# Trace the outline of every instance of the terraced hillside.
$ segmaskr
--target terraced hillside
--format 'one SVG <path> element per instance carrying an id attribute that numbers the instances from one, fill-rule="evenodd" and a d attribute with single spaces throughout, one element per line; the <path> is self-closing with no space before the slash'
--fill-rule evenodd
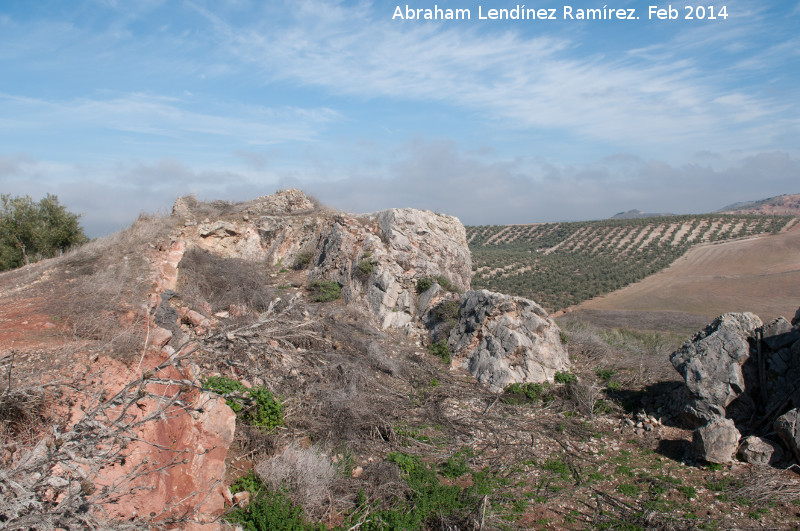
<path id="1" fill-rule="evenodd" d="M 696 244 L 721 241 L 779 232 L 798 223 L 798 218 L 790 216 L 772 216 L 707 214 L 696 216 L 673 216 L 667 217 L 501 226 L 467 226 L 467 235 L 473 259 L 473 287 L 490 289 L 532 298 L 550 310 L 559 310 L 636 282 L 665 268 Z"/>

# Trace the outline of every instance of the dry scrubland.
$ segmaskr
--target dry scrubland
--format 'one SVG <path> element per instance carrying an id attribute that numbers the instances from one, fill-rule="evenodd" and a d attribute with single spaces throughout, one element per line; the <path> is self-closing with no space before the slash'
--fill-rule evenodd
<path id="1" fill-rule="evenodd" d="M 473 286 L 524 296 L 535 300 L 551 311 L 564 309 L 619 289 L 650 276 L 667 267 L 696 245 L 775 234 L 797 226 L 798 219 L 790 216 L 730 215 L 710 214 L 698 216 L 677 216 L 637 219 L 527 225 L 467 227 L 468 240 L 473 257 Z M 761 251 L 754 247 L 755 256 L 748 256 L 746 249 L 737 258 L 753 264 L 752 271 L 757 269 L 758 255 Z M 776 249 L 770 259 L 791 260 L 791 250 L 779 256 L 781 249 Z M 759 289 L 770 283 L 772 279 L 761 279 L 759 285 L 752 288 L 752 294 L 764 293 Z M 727 269 L 722 267 L 717 274 L 725 277 Z M 769 271 L 770 264 L 764 259 L 761 264 Z M 676 310 L 667 304 L 657 309 Z M 623 309 L 605 305 L 603 309 Z M 778 293 L 777 288 L 768 293 Z"/>
<path id="2" fill-rule="evenodd" d="M 249 509 L 228 508 L 220 524 L 235 520 L 259 529 L 692 529 L 795 528 L 800 514 L 800 485 L 792 472 L 739 465 L 720 466 L 694 462 L 689 451 L 691 431 L 682 426 L 669 401 L 679 384 L 667 356 L 683 341 L 681 334 L 599 328 L 576 319 L 565 323 L 563 334 L 574 366 L 571 372 L 558 374 L 554 384 L 515 385 L 493 394 L 465 372 L 454 368 L 400 330 L 378 330 L 364 311 L 309 282 L 307 256 L 299 253 L 291 263 L 260 264 L 194 249 L 185 253 L 178 267 L 177 306 L 205 309 L 215 323 L 181 324 L 190 341 L 169 360 L 169 369 L 197 372 L 191 379 L 171 372 L 172 388 L 157 369 L 137 373 L 148 340 L 147 311 L 154 264 L 142 257 L 168 250 L 170 234 L 182 220 L 148 218 L 124 232 L 89 245 L 66 256 L 0 275 L 0 349 L 3 376 L 0 386 L 0 524 L 13 529 L 98 526 L 104 516 L 97 504 L 114 500 L 133 484 L 122 481 L 107 488 L 98 487 L 99 465 L 67 482 L 49 480 L 66 475 L 55 466 L 67 462 L 68 450 L 104 467 L 120 459 L 142 423 L 159 423 L 159 413 L 174 418 L 192 414 L 190 398 L 203 390 L 217 390 L 239 414 L 223 480 L 234 491 L 250 491 Z M 495 236 L 527 254 L 536 230 L 564 231 L 541 248 L 541 256 L 626 250 L 626 257 L 645 256 L 646 242 L 670 242 L 784 227 L 787 220 L 759 222 L 747 217 L 711 217 L 698 220 L 668 220 L 663 224 L 562 224 L 512 229 L 470 228 L 473 246 Z M 108 396 L 93 364 L 99 359 L 121 365 L 131 380 L 120 394 Z M 114 527 L 151 528 L 165 520 L 183 528 L 197 514 L 143 515 L 113 523 Z M 89 421 L 75 428 L 63 423 L 63 396 L 84 396 Z M 119 418 L 108 432 L 108 414 L 124 407 L 136 410 L 144 399 L 159 404 L 150 417 Z M 204 204 L 202 216 L 239 219 L 244 205 Z M 38 460 L 19 461 L 39 441 L 50 441 Z M 162 474 L 181 463 L 168 461 Z M 126 478 L 133 481 L 141 471 L 132 470 Z M 176 392 L 163 402 L 165 388 Z M 527 261 L 534 269 L 548 262 Z"/>

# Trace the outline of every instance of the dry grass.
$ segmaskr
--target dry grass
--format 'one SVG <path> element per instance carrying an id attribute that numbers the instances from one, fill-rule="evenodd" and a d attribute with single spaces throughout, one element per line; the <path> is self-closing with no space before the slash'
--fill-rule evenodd
<path id="1" fill-rule="evenodd" d="M 255 467 L 255 472 L 272 491 L 286 490 L 290 498 L 294 503 L 302 506 L 310 515 L 318 517 L 326 512 L 331 504 L 330 491 L 337 471 L 330 458 L 314 447 L 308 448 L 303 448 L 293 444 L 284 449 L 280 454 L 260 462 Z"/>
<path id="2" fill-rule="evenodd" d="M 95 341 L 98 349 L 110 352 L 123 361 L 130 362 L 141 352 L 146 332 L 146 319 L 150 293 L 153 287 L 155 272 L 148 258 L 150 247 L 164 248 L 170 244 L 170 233 L 175 229 L 175 221 L 169 218 L 142 215 L 130 228 L 94 241 L 64 256 L 59 265 L 59 294 L 50 306 L 51 310 L 70 323 L 74 338 Z"/>
<path id="3" fill-rule="evenodd" d="M 186 251 L 179 265 L 180 272 L 178 289 L 181 297 L 195 307 L 202 307 L 204 302 L 208 302 L 214 311 L 229 310 L 232 306 L 243 307 L 259 312 L 265 311 L 277 293 L 275 287 L 270 287 L 271 281 L 268 274 L 273 270 L 266 264 L 235 258 L 224 258 L 204 250 L 194 248 Z"/>

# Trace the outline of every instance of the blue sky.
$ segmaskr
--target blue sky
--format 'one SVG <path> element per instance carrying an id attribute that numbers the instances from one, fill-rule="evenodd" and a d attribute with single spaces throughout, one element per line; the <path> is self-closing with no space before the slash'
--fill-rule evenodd
<path id="1" fill-rule="evenodd" d="M 0 191 L 17 195 L 55 193 L 73 211 L 81 212 L 89 234 L 100 235 L 129 224 L 141 212 L 166 212 L 178 195 L 196 194 L 199 199 L 245 200 L 286 187 L 301 187 L 331 206 L 361 213 L 394 206 L 410 206 L 455 214 L 468 224 L 515 223 L 603 218 L 631 208 L 682 213 L 711 211 L 732 202 L 800 192 L 800 1 L 733 1 L 713 5 L 718 13 L 726 5 L 727 19 L 685 20 L 685 5 L 674 3 L 676 20 L 648 20 L 649 2 L 621 0 L 614 5 L 575 1 L 525 6 L 556 9 L 557 20 L 478 20 L 478 8 L 515 8 L 513 3 L 456 1 L 405 3 L 375 2 L 204 0 L 118 0 L 0 1 Z M 416 8 L 470 9 L 470 21 L 393 20 L 396 6 Z M 563 20 L 564 5 L 577 9 L 610 7 L 634 9 L 638 20 Z"/>

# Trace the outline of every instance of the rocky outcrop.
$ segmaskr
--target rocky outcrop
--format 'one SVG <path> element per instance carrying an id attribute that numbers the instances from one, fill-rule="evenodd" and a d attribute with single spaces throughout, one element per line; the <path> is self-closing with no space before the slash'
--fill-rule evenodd
<path id="1" fill-rule="evenodd" d="M 517 382 L 552 382 L 556 372 L 568 370 L 570 366 L 566 349 L 560 340 L 560 329 L 541 307 L 527 299 L 482 290 L 468 292 L 462 297 L 458 320 L 450 334 L 448 343 L 457 361 L 480 381 L 494 390 L 501 390 L 509 384 Z"/>
<path id="2" fill-rule="evenodd" d="M 684 379 L 688 393 L 688 400 L 684 411 L 688 419 L 697 426 L 704 424 L 714 418 L 726 416 L 726 408 L 745 392 L 745 381 L 741 368 L 750 356 L 750 348 L 749 339 L 754 336 L 755 330 L 763 324 L 756 315 L 749 313 L 729 313 L 721 316 L 703 330 L 699 332 L 670 357 L 672 364 Z"/>
<path id="3" fill-rule="evenodd" d="M 775 450 L 775 442 L 761 437 L 774 425 L 774 431 L 788 448 L 800 459 L 800 439 L 797 435 L 796 425 L 800 414 L 800 355 L 800 323 L 791 323 L 782 316 L 764 325 L 756 315 L 746 313 L 732 313 L 721 316 L 670 356 L 673 365 L 684 378 L 686 399 L 683 411 L 684 417 L 695 426 L 700 426 L 695 433 L 695 439 L 705 441 L 700 446 L 696 445 L 697 457 L 708 460 L 710 454 L 715 460 L 728 453 L 728 447 L 714 448 L 733 439 L 732 432 L 722 433 L 721 422 L 733 423 L 737 432 L 747 435 L 739 453 L 740 457 L 748 462 L 773 464 L 782 458 L 781 453 Z"/>
<path id="4" fill-rule="evenodd" d="M 456 217 L 413 209 L 390 209 L 371 214 L 351 215 L 312 209 L 297 192 L 289 190 L 236 207 L 223 218 L 187 226 L 183 232 L 189 243 L 223 256 L 308 267 L 308 280 L 335 281 L 340 285 L 344 302 L 362 305 L 375 317 L 380 328 L 404 328 L 408 333 L 424 335 L 423 321 L 435 337 L 448 342 L 458 362 L 484 383 L 497 390 L 510 383 L 552 381 L 555 373 L 569 368 L 566 350 L 561 342 L 559 329 L 542 308 L 528 300 L 484 291 L 470 292 L 471 260 L 464 227 Z M 174 211 L 195 216 L 211 208 L 181 199 Z M 452 310 L 460 306 L 458 316 L 450 316 L 444 324 L 430 318 L 431 312 L 440 313 L 445 305 Z"/>
<path id="5" fill-rule="evenodd" d="M 418 304 L 416 289 L 419 279 L 442 277 L 456 291 L 469 290 L 471 274 L 471 258 L 463 225 L 456 217 L 412 209 L 391 209 L 371 214 L 351 215 L 320 210 L 298 190 L 287 190 L 248 203 L 217 208 L 223 217 L 193 225 L 193 219 L 214 209 L 214 203 L 202 204 L 191 198 L 180 198 L 172 211 L 188 217 L 182 234 L 190 246 L 196 246 L 219 255 L 288 266 L 308 267 L 310 280 L 323 279 L 340 283 L 345 302 L 360 302 L 368 308 L 383 328 L 399 328 L 409 324 L 426 309 Z"/>
<path id="6" fill-rule="evenodd" d="M 418 306 L 417 287 L 419 280 L 441 277 L 455 290 L 462 291 L 470 288 L 471 261 L 464 228 L 456 217 L 410 209 L 392 209 L 372 214 L 357 216 L 336 215 L 329 229 L 323 230 L 312 261 L 311 278 L 323 278 L 337 281 L 341 286 L 345 301 L 361 300 L 378 320 L 382 328 L 399 328 L 410 323 L 427 308 Z"/>

